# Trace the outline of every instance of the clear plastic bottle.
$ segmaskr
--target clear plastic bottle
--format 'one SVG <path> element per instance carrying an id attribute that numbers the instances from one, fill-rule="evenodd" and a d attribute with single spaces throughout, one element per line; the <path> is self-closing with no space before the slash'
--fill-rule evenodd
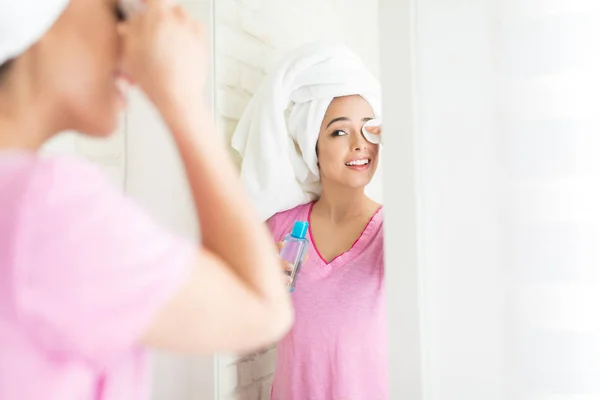
<path id="1" fill-rule="evenodd" d="M 306 237 L 309 224 L 305 221 L 295 221 L 291 234 L 285 235 L 283 248 L 281 250 L 280 257 L 292 265 L 291 271 L 287 272 L 291 279 L 291 281 L 288 286 L 288 291 L 294 292 L 297 279 L 300 272 L 301 266 L 304 260 L 308 246 L 309 241 Z"/>

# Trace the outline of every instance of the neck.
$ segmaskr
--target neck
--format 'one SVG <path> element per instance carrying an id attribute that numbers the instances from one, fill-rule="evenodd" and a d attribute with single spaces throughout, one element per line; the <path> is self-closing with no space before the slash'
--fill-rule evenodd
<path id="1" fill-rule="evenodd" d="M 52 135 L 42 130 L 33 120 L 26 117 L 16 118 L 11 116 L 7 117 L 3 111 L 0 115 L 0 149 L 17 149 L 36 150 L 40 148 Z"/>
<path id="2" fill-rule="evenodd" d="M 61 131 L 56 119 L 61 117 L 50 108 L 53 102 L 36 92 L 27 80 L 17 74 L 9 76 L 11 79 L 0 84 L 0 149 L 22 149 L 37 150 L 56 133 Z"/>
<path id="3" fill-rule="evenodd" d="M 322 189 L 322 194 L 315 204 L 313 209 L 320 213 L 327 215 L 330 220 L 335 223 L 360 216 L 366 213 L 371 213 L 376 203 L 372 200 L 368 198 L 364 192 L 364 188 L 335 187 L 334 185 L 329 185 L 323 182 Z"/>

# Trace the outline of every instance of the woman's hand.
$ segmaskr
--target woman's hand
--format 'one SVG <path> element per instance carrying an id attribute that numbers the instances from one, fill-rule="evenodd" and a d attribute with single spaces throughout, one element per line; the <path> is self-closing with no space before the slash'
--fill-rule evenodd
<path id="1" fill-rule="evenodd" d="M 284 272 L 285 278 L 285 284 L 289 286 L 292 282 L 292 280 L 291 273 L 293 269 L 293 265 L 285 260 L 281 259 L 282 264 L 282 268 Z M 278 251 L 280 253 L 285 243 L 285 242 L 281 241 L 277 243 Z M 302 261 L 303 263 L 307 260 L 308 256 L 308 252 L 306 252 L 306 253 L 303 260 Z"/>
<path id="2" fill-rule="evenodd" d="M 284 282 L 286 286 L 289 286 L 292 282 L 292 280 L 291 273 L 293 269 L 293 265 L 285 260 L 280 258 L 283 272 L 284 272 Z M 285 243 L 282 241 L 277 243 L 278 251 L 280 253 Z"/>
<path id="3" fill-rule="evenodd" d="M 202 25 L 191 19 L 181 6 L 172 4 L 166 0 L 147 0 L 145 7 L 120 25 L 119 29 L 123 42 L 123 72 L 131 78 L 146 94 L 149 98 L 161 111 L 185 108 L 192 104 L 204 103 L 204 90 L 207 79 L 208 53 L 206 39 Z"/>

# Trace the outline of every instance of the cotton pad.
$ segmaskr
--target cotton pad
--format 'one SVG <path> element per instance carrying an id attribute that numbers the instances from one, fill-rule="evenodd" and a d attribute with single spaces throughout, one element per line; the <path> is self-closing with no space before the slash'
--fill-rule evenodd
<path id="1" fill-rule="evenodd" d="M 144 5 L 144 1 L 142 0 L 119 0 L 119 5 L 121 9 L 127 18 L 131 16 L 133 14 L 143 9 Z"/>
<path id="2" fill-rule="evenodd" d="M 362 133 L 366 140 L 374 144 L 382 144 L 381 127 L 381 121 L 376 118 L 368 121 L 363 125 L 362 129 Z M 368 130 L 369 127 L 376 127 L 379 133 L 373 133 Z"/>

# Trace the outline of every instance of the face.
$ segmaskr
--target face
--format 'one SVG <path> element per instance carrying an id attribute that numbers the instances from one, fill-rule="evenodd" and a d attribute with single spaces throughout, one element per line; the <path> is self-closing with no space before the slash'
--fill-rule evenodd
<path id="1" fill-rule="evenodd" d="M 317 147 L 319 167 L 322 181 L 334 183 L 341 186 L 355 188 L 365 187 L 371 180 L 376 170 L 378 162 L 379 145 L 373 144 L 367 141 L 362 134 L 361 130 L 365 122 L 374 118 L 374 113 L 369 103 L 362 96 L 351 96 L 339 97 L 333 100 L 329 106 L 321 126 Z"/>
<path id="2" fill-rule="evenodd" d="M 51 29 L 40 41 L 33 51 L 38 60 L 36 78 L 42 92 L 48 94 L 61 114 L 61 122 L 69 129 L 96 136 L 108 135 L 116 130 L 120 109 L 125 106 L 123 92 L 119 90 L 119 38 L 117 32 L 117 22 L 122 19 L 117 7 L 117 0 L 71 0 L 69 6 Z"/>

